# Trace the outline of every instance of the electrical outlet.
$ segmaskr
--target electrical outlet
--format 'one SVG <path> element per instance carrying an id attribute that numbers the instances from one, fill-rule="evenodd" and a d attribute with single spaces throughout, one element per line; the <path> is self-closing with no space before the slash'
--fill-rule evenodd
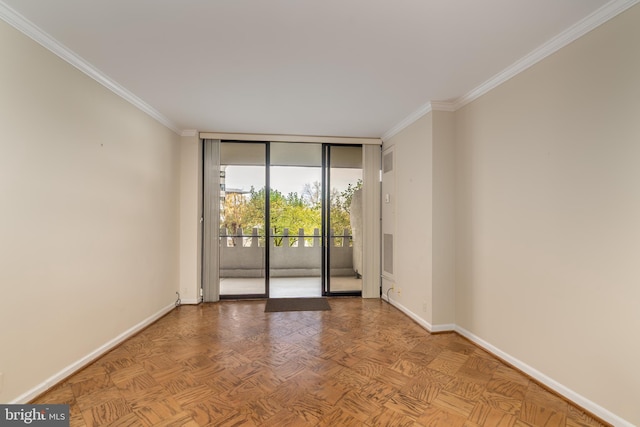
<path id="1" fill-rule="evenodd" d="M 401 293 L 402 289 L 400 288 L 398 288 L 397 293 L 399 296 Z"/>

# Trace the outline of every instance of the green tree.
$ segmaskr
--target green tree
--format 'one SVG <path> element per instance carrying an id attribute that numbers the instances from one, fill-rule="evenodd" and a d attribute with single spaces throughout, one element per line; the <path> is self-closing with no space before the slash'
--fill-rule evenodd
<path id="1" fill-rule="evenodd" d="M 341 192 L 337 192 L 337 190 L 333 188 L 330 199 L 331 205 L 331 214 L 330 216 L 331 222 L 330 226 L 334 231 L 336 235 L 342 235 L 345 229 L 348 230 L 348 234 L 352 236 L 352 232 L 350 220 L 350 213 L 351 203 L 354 192 L 362 187 L 362 181 L 360 178 L 355 185 L 348 184 L 348 188 Z"/>
<path id="2" fill-rule="evenodd" d="M 290 244 L 297 242 L 298 230 L 303 229 L 306 236 L 312 236 L 315 228 L 321 229 L 321 206 L 320 183 L 316 182 L 312 184 L 306 184 L 301 195 L 295 192 L 285 195 L 277 190 L 270 191 L 270 225 L 273 232 L 275 244 L 281 245 L 285 228 L 289 230 Z M 253 228 L 258 228 L 261 236 L 265 235 L 265 187 L 258 190 L 252 187 L 249 193 L 245 194 L 237 193 L 227 193 L 222 208 L 222 220 L 221 227 L 225 227 L 229 234 L 237 234 L 241 227 L 244 235 L 250 235 Z M 330 195 L 331 217 L 331 227 L 337 235 L 342 235 L 344 228 L 351 234 L 350 219 L 350 205 L 354 192 L 363 185 L 360 179 L 355 185 L 350 185 L 342 193 L 333 188 Z M 307 238 L 306 242 L 310 242 L 313 238 Z M 260 243 L 264 244 L 263 236 Z"/>
<path id="3" fill-rule="evenodd" d="M 275 190 L 271 192 L 271 227 L 275 236 L 282 236 L 286 227 L 289 231 L 289 235 L 298 236 L 298 229 L 303 229 L 306 236 L 313 235 L 313 230 L 321 227 L 321 212 L 319 206 L 311 206 L 305 202 L 304 198 L 295 193 L 291 193 L 286 196 L 282 195 L 279 191 Z M 282 242 L 282 237 L 275 237 L 275 244 L 279 246 Z M 296 239 L 290 239 L 290 245 L 298 240 Z"/>

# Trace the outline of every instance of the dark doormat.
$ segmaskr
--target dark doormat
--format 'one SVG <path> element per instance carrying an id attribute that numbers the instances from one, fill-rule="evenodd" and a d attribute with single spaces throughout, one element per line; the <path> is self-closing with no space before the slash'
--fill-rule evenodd
<path id="1" fill-rule="evenodd" d="M 326 298 L 272 298 L 267 300 L 265 308 L 265 312 L 274 312 L 297 311 L 315 311 L 332 310 Z"/>

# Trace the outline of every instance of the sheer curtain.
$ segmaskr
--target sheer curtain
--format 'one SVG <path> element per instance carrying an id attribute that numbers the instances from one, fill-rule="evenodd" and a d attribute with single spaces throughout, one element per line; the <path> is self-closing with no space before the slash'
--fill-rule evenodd
<path id="1" fill-rule="evenodd" d="M 204 154 L 203 165 L 203 221 L 203 246 L 202 275 L 203 301 L 208 302 L 219 301 L 219 239 L 220 195 L 220 140 L 205 139 L 203 149 Z"/>

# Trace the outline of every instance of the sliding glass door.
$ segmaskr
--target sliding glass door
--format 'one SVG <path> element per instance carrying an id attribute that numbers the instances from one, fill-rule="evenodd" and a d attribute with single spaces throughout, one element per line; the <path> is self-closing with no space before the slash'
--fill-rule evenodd
<path id="1" fill-rule="evenodd" d="M 362 291 L 363 257 L 363 226 L 362 187 L 363 183 L 362 156 L 362 146 L 344 146 L 328 145 L 326 156 L 327 161 L 325 186 L 327 190 L 327 228 L 328 242 L 326 246 L 327 275 L 325 282 L 325 293 L 330 295 L 358 293 Z"/>
<path id="2" fill-rule="evenodd" d="M 266 262 L 266 243 L 267 205 L 265 196 L 267 189 L 267 143 L 220 142 L 219 226 L 219 270 L 220 296 L 259 297 L 267 297 L 268 281 Z"/>
<path id="3" fill-rule="evenodd" d="M 325 295 L 358 295 L 362 289 L 362 147 L 307 143 L 255 142 L 222 141 L 220 145 L 219 218 L 219 293 L 221 298 L 266 297 L 311 297 Z"/>
<path id="4" fill-rule="evenodd" d="M 269 258 L 270 297 L 316 297 L 322 295 L 322 255 L 322 144 L 275 143 L 270 143 L 270 233 Z"/>

